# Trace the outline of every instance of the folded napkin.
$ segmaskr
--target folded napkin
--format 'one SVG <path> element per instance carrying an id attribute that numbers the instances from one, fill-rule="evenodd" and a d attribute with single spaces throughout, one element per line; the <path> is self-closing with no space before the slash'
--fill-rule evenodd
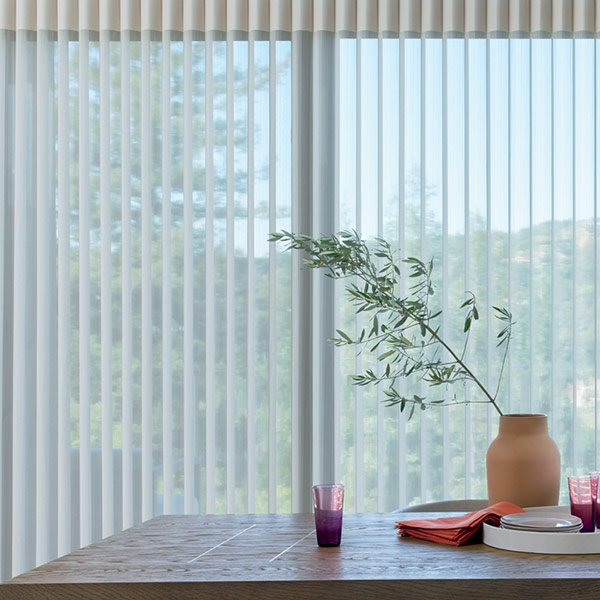
<path id="1" fill-rule="evenodd" d="M 499 502 L 487 508 L 455 517 L 446 517 L 434 519 L 419 519 L 404 521 L 399 521 L 395 524 L 400 534 L 435 542 L 458 546 L 463 544 L 474 536 L 480 529 L 483 523 L 499 526 L 501 517 L 510 514 L 526 512 L 521 508 L 509 502 Z"/>

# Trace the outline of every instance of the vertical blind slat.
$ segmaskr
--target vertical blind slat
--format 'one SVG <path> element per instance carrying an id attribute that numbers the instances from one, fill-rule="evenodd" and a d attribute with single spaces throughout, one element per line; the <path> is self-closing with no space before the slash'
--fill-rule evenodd
<path id="1" fill-rule="evenodd" d="M 311 390 L 312 366 L 310 353 L 314 348 L 317 341 L 312 339 L 310 320 L 312 316 L 311 287 L 312 273 L 300 268 L 302 260 L 297 251 L 291 257 L 292 280 L 291 291 L 291 315 L 292 331 L 291 360 L 291 512 L 308 512 L 307 500 L 310 492 L 311 444 L 315 437 L 312 427 L 312 413 Z M 307 142 L 311 139 L 310 131 L 313 121 L 311 106 L 312 98 L 308 92 L 310 88 L 302 83 L 309 80 L 312 64 L 312 56 L 317 40 L 309 40 L 304 32 L 294 32 L 292 36 L 292 51 L 291 86 L 295 93 L 295 100 L 291 106 L 291 153 L 292 157 L 291 174 L 291 222 L 293 230 L 311 233 L 310 180 L 311 175 L 310 162 L 311 153 Z M 278 148 L 281 165 L 286 165 L 287 150 Z M 277 114 L 277 120 L 283 121 L 283 114 Z"/>
<path id="2" fill-rule="evenodd" d="M 277 363 L 276 359 L 277 343 L 276 313 L 277 307 L 276 282 L 277 255 L 276 246 L 272 243 L 269 247 L 269 263 L 268 286 L 269 290 L 268 307 L 269 336 L 268 349 L 268 403 L 269 407 L 268 414 L 268 510 L 271 514 L 277 511 L 277 474 L 276 470 L 277 448 L 276 426 L 277 408 Z M 277 122 L 276 107 L 276 91 L 277 73 L 276 69 L 277 47 L 275 36 L 272 32 L 270 36 L 269 53 L 269 231 L 273 232 L 277 230 L 276 211 L 277 206 L 276 201 L 276 154 L 277 150 L 276 137 L 276 126 Z"/>
<path id="3" fill-rule="evenodd" d="M 162 425 L 163 465 L 163 504 L 164 514 L 171 514 L 173 510 L 173 433 L 172 402 L 173 398 L 172 333 L 172 270 L 171 195 L 171 57 L 171 34 L 166 30 L 163 34 L 162 77 L 162 241 L 162 382 L 162 409 L 163 421 Z"/>
<path id="4" fill-rule="evenodd" d="M 206 44 L 206 254 L 206 404 L 206 510 L 209 514 L 215 512 L 215 464 L 216 459 L 215 434 L 215 397 L 214 393 L 215 345 L 214 318 L 215 314 L 214 285 L 214 187 L 213 175 L 214 163 L 214 124 L 213 97 L 214 93 L 213 80 L 213 45 L 212 38 L 207 35 Z"/>
<path id="5" fill-rule="evenodd" d="M 598 42 L 594 39 L 594 430 L 596 433 L 594 436 L 594 470 L 598 470 L 598 128 L 598 86 L 597 82 Z"/>
<path id="6" fill-rule="evenodd" d="M 334 136 L 334 229 L 337 233 L 340 229 L 340 112 L 340 38 L 336 36 L 334 43 L 335 47 L 334 68 L 334 76 L 335 80 L 334 89 L 335 113 Z M 333 428 L 333 479 L 338 483 L 341 479 L 341 448 L 342 442 L 340 433 L 341 427 L 341 391 L 340 378 L 341 374 L 340 361 L 340 350 L 337 346 L 333 348 L 334 371 Z M 334 306 L 334 331 L 340 328 L 340 314 L 341 282 L 336 280 L 334 284 L 333 298 Z"/>
<path id="7" fill-rule="evenodd" d="M 492 257 L 492 209 L 491 144 L 491 77 L 490 42 L 489 38 L 486 42 L 486 176 L 486 291 L 486 343 L 487 347 L 486 366 L 486 385 L 488 390 L 492 389 L 492 352 L 495 345 L 492 327 L 492 270 L 493 266 Z M 488 404 L 487 411 L 487 430 L 486 437 L 487 445 L 491 444 L 493 433 L 492 424 L 495 417 L 495 411 L 492 406 Z"/>
<path id="8" fill-rule="evenodd" d="M 255 415 L 256 406 L 255 397 L 255 359 L 256 347 L 255 324 L 255 232 L 254 223 L 255 215 L 254 211 L 255 195 L 255 160 L 254 156 L 255 128 L 255 35 L 250 32 L 248 45 L 248 180 L 247 217 L 247 299 L 247 397 L 247 468 L 248 474 L 247 509 L 250 514 L 256 512 L 256 477 L 255 470 L 256 454 L 255 450 L 256 438 Z"/>
<path id="9" fill-rule="evenodd" d="M 4 420 L 0 428 L 0 485 L 4 491 L 0 493 L 0 581 L 8 577 L 7 561 L 9 553 L 5 548 L 10 547 L 9 528 L 10 517 L 5 494 L 9 487 L 8 477 L 4 467 L 5 461 L 8 457 L 7 438 L 5 434 L 5 425 Z M 0 281 L 4 282 L 7 271 L 5 263 L 6 259 L 5 246 L 9 228 L 7 220 L 7 203 L 0 200 L 0 235 L 3 239 L 0 243 Z M 5 164 L 7 157 L 7 125 L 6 118 L 7 98 L 8 94 L 0 93 L 0 164 Z M 0 372 L 4 373 L 7 350 L 5 343 L 5 315 L 6 305 L 5 294 L 0 294 Z M 0 35 L 0 90 L 6 90 L 7 74 L 8 33 L 3 31 Z M 6 386 L 4 380 L 0 384 L 0 410 L 5 411 L 7 402 Z M 5 193 L 8 177 L 5 169 L 0 169 L 0 190 Z"/>
<path id="10" fill-rule="evenodd" d="M 51 210 L 49 188 L 50 181 L 49 146 L 51 136 L 48 110 L 50 81 L 48 75 L 47 63 L 50 47 L 46 32 L 40 32 L 36 46 L 37 54 L 36 92 L 37 110 L 36 168 L 37 232 L 36 348 L 36 419 L 35 423 L 36 447 L 36 505 L 35 520 L 36 542 L 36 564 L 42 564 L 50 560 L 50 508 L 51 496 L 50 465 L 50 397 L 51 393 L 50 356 L 51 298 L 51 290 L 52 256 L 50 250 L 50 236 L 53 232 L 54 215 Z"/>
<path id="11" fill-rule="evenodd" d="M 27 327 L 28 318 L 27 267 L 28 250 L 27 241 L 28 205 L 31 201 L 27 183 L 28 162 L 27 155 L 31 151 L 27 146 L 27 137 L 24 133 L 29 119 L 26 103 L 16 101 L 15 116 L 15 205 L 14 227 L 15 231 L 14 264 L 15 274 L 20 273 L 14 280 L 13 380 L 13 397 L 21 400 L 13 404 L 13 476 L 12 487 L 13 517 L 12 521 L 13 543 L 12 547 L 13 575 L 22 572 L 33 566 L 32 558 L 28 551 L 35 543 L 35 535 L 31 526 L 34 514 L 30 513 L 31 503 L 28 499 L 31 489 L 35 489 L 35 471 L 27 439 L 28 428 L 32 425 L 28 421 L 28 408 L 31 396 L 27 384 L 28 379 L 26 370 L 28 350 Z M 25 97 L 27 93 L 27 77 L 29 68 L 27 64 L 25 32 L 20 31 L 17 35 L 15 78 L 15 98 Z"/>
<path id="12" fill-rule="evenodd" d="M 102 536 L 106 537 L 114 533 L 114 481 L 112 419 L 112 270 L 111 244 L 110 149 L 110 82 L 109 31 L 102 31 L 100 35 L 100 198 L 101 242 L 101 371 L 102 469 Z"/>
<path id="13" fill-rule="evenodd" d="M 143 31 L 141 41 L 141 192 L 142 230 L 141 237 L 142 255 L 141 326 L 142 380 L 141 384 L 142 392 L 142 433 L 142 521 L 152 518 L 154 510 L 153 505 L 153 437 L 152 433 L 153 393 L 152 378 L 153 374 L 152 347 L 152 247 L 153 212 L 151 181 L 152 170 L 151 143 L 151 82 L 150 31 Z"/>
<path id="14" fill-rule="evenodd" d="M 427 182 L 426 153 L 426 84 L 427 50 L 425 39 L 421 39 L 420 84 L 420 257 L 424 262 L 428 260 L 426 255 L 427 249 L 427 194 L 426 190 Z M 427 495 L 427 482 L 429 470 L 428 460 L 429 456 L 427 419 L 424 412 L 419 411 L 420 443 L 420 490 L 421 500 L 425 503 Z M 421 381 L 420 388 L 421 396 L 425 395 L 425 383 Z"/>
<path id="15" fill-rule="evenodd" d="M 323 291 L 320 272 L 313 270 L 309 275 L 312 286 L 312 304 L 311 333 L 313 342 L 311 356 L 312 384 L 311 394 L 312 402 L 312 461 L 311 468 L 314 481 L 323 481 L 323 448 L 321 432 L 323 423 L 322 414 L 324 400 L 321 395 L 322 383 L 321 365 L 325 357 L 323 351 L 322 329 L 321 298 Z M 322 98 L 318 95 L 313 95 L 311 100 L 312 106 L 312 118 L 311 129 L 313 138 L 316 142 L 312 156 L 312 168 L 313 176 L 311 194 L 313 198 L 311 233 L 315 235 L 324 232 L 321 217 L 321 209 L 322 193 L 320 189 L 321 177 L 318 169 L 322 162 L 322 150 L 320 146 L 321 124 L 321 110 Z M 322 54 L 323 48 L 321 39 L 315 38 L 313 42 L 313 56 L 315 63 L 313 67 L 312 80 L 313 88 L 319 85 L 323 70 L 322 63 L 328 59 Z"/>
<path id="16" fill-rule="evenodd" d="M 226 399 L 226 468 L 227 474 L 226 505 L 228 513 L 233 513 L 235 508 L 235 388 L 234 390 L 236 369 L 235 360 L 235 264 L 234 228 L 235 222 L 234 137 L 234 44 L 232 33 L 228 33 L 226 53 L 226 164 L 226 257 Z"/>
<path id="17" fill-rule="evenodd" d="M 184 34 L 184 91 L 183 106 L 184 114 L 183 132 L 184 156 L 183 161 L 184 175 L 184 389 L 183 393 L 184 415 L 184 511 L 188 515 L 194 512 L 195 486 L 196 413 L 194 395 L 194 267 L 193 244 L 193 206 L 192 133 L 193 129 L 192 120 L 192 32 L 187 30 Z M 206 222 L 208 228 L 208 217 Z"/>
<path id="18" fill-rule="evenodd" d="M 405 38 L 399 38 L 399 84 L 400 88 L 399 97 L 399 160 L 398 171 L 399 175 L 398 204 L 399 209 L 398 230 L 398 243 L 401 257 L 406 248 L 405 229 L 406 206 L 405 187 L 406 158 L 405 153 L 406 148 L 405 129 L 405 87 L 403 83 L 405 79 L 405 58 L 406 42 Z M 407 502 L 406 480 L 407 474 L 406 415 L 398 409 L 398 440 L 399 468 L 398 492 L 400 508 L 406 506 Z M 406 265 L 401 259 L 398 267 L 400 272 L 398 293 L 403 298 L 406 290 L 405 278 L 406 274 Z M 401 396 L 405 394 L 406 383 L 404 377 L 400 383 L 399 390 Z"/>
<path id="19" fill-rule="evenodd" d="M 529 40 L 529 104 L 528 108 L 529 118 L 529 189 L 529 285 L 529 354 L 528 358 L 529 362 L 529 400 L 528 409 L 529 413 L 538 412 L 539 409 L 533 405 L 534 389 L 534 376 L 535 372 L 533 344 L 534 336 L 534 331 L 535 309 L 533 300 L 534 284 L 534 259 L 533 244 L 534 238 L 533 233 L 534 229 L 533 210 L 533 176 L 532 174 L 533 166 L 533 89 L 532 85 L 533 73 L 532 67 L 533 61 L 533 51 L 532 40 Z"/>
<path id="20" fill-rule="evenodd" d="M 593 189 L 593 203 L 594 207 L 593 211 L 594 219 L 593 229 L 594 247 L 594 268 L 593 272 L 594 288 L 594 374 L 594 467 L 596 471 L 598 467 L 598 458 L 599 442 L 598 438 L 599 420 L 598 385 L 598 225 L 597 221 L 598 215 L 598 183 L 597 179 L 598 161 L 597 99 L 598 101 L 597 84 L 597 55 L 598 43 L 594 39 L 594 46 L 593 50 L 594 54 L 593 69 L 594 75 L 594 91 L 593 96 L 594 110 L 593 115 L 594 146 L 593 150 L 594 154 Z"/>
<path id="21" fill-rule="evenodd" d="M 324 471 L 324 459 L 328 460 L 323 455 L 324 448 L 322 436 L 324 399 L 322 395 L 322 379 L 321 366 L 325 357 L 322 337 L 318 332 L 324 332 L 321 310 L 321 298 L 323 291 L 320 271 L 312 270 L 309 275 L 312 287 L 311 310 L 311 326 L 312 346 L 311 358 L 312 388 L 310 392 L 312 403 L 312 454 L 311 469 L 314 481 L 323 481 Z M 317 165 L 323 164 L 322 157 L 321 137 L 322 133 L 321 111 L 323 99 L 321 95 L 314 95 L 311 99 L 312 108 L 311 112 L 312 118 L 311 127 L 312 139 L 316 142 L 312 156 L 312 188 L 310 192 L 313 199 L 312 218 L 310 225 L 310 233 L 314 235 L 324 232 L 321 207 L 322 197 L 322 191 L 320 187 L 322 180 Z M 313 58 L 314 62 L 312 76 L 313 89 L 318 85 L 325 68 L 324 63 L 328 59 L 323 54 L 323 43 L 322 36 L 313 38 Z"/>
<path id="22" fill-rule="evenodd" d="M 291 287 L 292 291 L 291 314 L 292 339 L 291 344 L 291 498 L 291 512 L 300 512 L 303 463 L 309 457 L 301 455 L 305 412 L 308 397 L 302 396 L 305 389 L 301 379 L 306 375 L 302 370 L 305 366 L 304 353 L 306 338 L 300 322 L 300 311 L 305 310 L 304 305 L 311 301 L 311 297 L 306 293 L 309 285 L 307 281 L 312 277 L 312 273 L 301 272 L 300 267 L 301 261 L 298 251 L 291 256 Z M 303 220 L 306 210 L 303 203 L 307 200 L 301 191 L 301 180 L 307 172 L 302 170 L 303 149 L 299 140 L 302 126 L 307 126 L 307 122 L 301 123 L 301 114 L 306 111 L 303 102 L 306 98 L 299 95 L 300 101 L 292 105 L 291 125 L 293 166 L 291 175 L 292 183 L 292 207 L 291 216 L 292 230 L 310 234 L 306 224 Z M 293 40 L 292 75 L 292 88 L 301 82 L 301 70 L 307 54 L 301 39 L 297 39 L 301 34 L 297 31 Z M 276 70 L 279 65 L 275 62 Z"/>
<path id="23" fill-rule="evenodd" d="M 571 66 L 572 80 L 572 110 L 570 115 L 572 131 L 572 234 L 571 264 L 572 296 L 571 326 L 572 340 L 572 397 L 571 401 L 572 407 L 571 434 L 571 468 L 578 468 L 577 439 L 577 433 L 576 428 L 579 396 L 577 388 L 577 303 L 576 299 L 577 285 L 576 277 L 577 261 L 577 190 L 576 161 L 577 157 L 576 114 L 576 42 L 572 39 L 572 62 Z"/>
<path id="24" fill-rule="evenodd" d="M 448 256 L 449 249 L 448 244 L 448 66 L 447 39 L 443 39 L 442 44 L 442 158 L 443 163 L 442 168 L 443 183 L 442 188 L 442 289 L 442 334 L 444 339 L 449 339 L 448 308 L 449 281 Z M 442 492 L 444 498 L 449 498 L 450 488 L 450 454 L 449 415 L 448 408 L 444 408 L 442 414 L 442 463 L 443 473 Z M 445 352 L 443 356 L 446 361 L 449 353 Z M 444 389 L 444 396 L 446 396 L 447 389 Z"/>
<path id="25" fill-rule="evenodd" d="M 80 546 L 89 545 L 92 541 L 92 518 L 91 503 L 92 499 L 90 395 L 91 390 L 90 381 L 90 243 L 89 235 L 90 225 L 90 212 L 89 207 L 90 187 L 89 176 L 90 172 L 89 101 L 89 32 L 81 31 L 79 39 L 79 218 L 79 255 L 80 259 L 79 282 L 79 349 L 80 371 L 80 497 Z"/>
<path id="26" fill-rule="evenodd" d="M 555 42 L 552 40 L 551 59 L 551 118 L 552 122 L 551 133 L 551 157 L 552 155 L 551 182 L 551 289 L 550 312 L 550 331 L 551 361 L 554 366 L 556 357 L 555 324 L 555 288 L 556 272 L 555 268 L 556 256 L 555 252 L 556 248 L 555 243 L 555 192 L 556 192 L 554 171 L 555 163 L 555 103 L 554 99 L 555 83 L 554 71 L 555 65 Z M 555 393 L 556 385 L 556 378 L 555 369 L 552 369 L 550 380 L 551 380 L 551 433 L 556 435 L 558 418 L 557 417 Z"/>
<path id="27" fill-rule="evenodd" d="M 469 86 L 469 51 L 470 47 L 469 40 L 465 40 L 465 53 L 464 76 L 465 85 L 464 90 L 465 97 L 464 104 L 465 135 L 464 166 L 465 203 L 464 212 L 464 273 L 465 291 L 470 289 L 470 175 L 470 152 L 469 95 L 470 91 Z M 465 398 L 465 432 L 464 436 L 465 468 L 465 498 L 471 498 L 471 472 L 469 456 L 472 450 L 471 437 L 471 408 L 468 403 L 470 396 L 470 388 L 468 382 L 464 388 Z M 469 361 L 469 349 L 465 353 L 465 363 Z"/>
<path id="28" fill-rule="evenodd" d="M 508 129 L 507 133 L 508 139 L 508 172 L 507 176 L 508 182 L 508 193 L 507 204 L 508 208 L 507 245 L 508 271 L 507 274 L 507 300 L 508 310 L 511 311 L 512 301 L 512 175 L 513 173 L 512 164 L 512 70 L 511 66 L 512 60 L 512 47 L 510 39 L 507 44 L 508 60 L 508 79 L 507 88 L 508 120 L 507 118 Z M 509 349 L 506 368 L 506 381 L 508 393 L 508 413 L 513 413 L 512 402 L 512 391 L 511 387 L 512 371 L 512 351 Z"/>
<path id="29" fill-rule="evenodd" d="M 70 296 L 70 169 L 71 162 L 69 138 L 70 131 L 69 114 L 69 55 L 68 32 L 62 30 L 58 35 L 58 57 L 57 61 L 58 79 L 58 251 L 58 492 L 57 551 L 59 556 L 71 551 L 71 502 L 70 431 L 71 427 L 70 416 L 70 339 L 71 319 Z M 0 90 L 4 86 L 0 80 Z M 4 113 L 0 106 L 0 115 Z"/>
<path id="30" fill-rule="evenodd" d="M 383 155 L 384 151 L 383 146 L 383 39 L 379 33 L 378 41 L 377 88 L 377 237 L 384 238 L 383 226 Z M 385 512 L 384 463 L 384 446 L 385 442 L 384 433 L 384 409 L 381 386 L 378 384 L 376 393 L 377 409 L 377 512 Z M 382 376 L 382 363 L 378 359 L 377 372 L 378 376 Z M 377 356 L 381 355 L 382 350 L 378 349 Z M 378 266 L 382 263 L 379 259 Z"/>
<path id="31" fill-rule="evenodd" d="M 122 288 L 121 292 L 122 308 L 122 361 L 121 365 L 122 387 L 122 505 L 122 523 L 124 530 L 134 524 L 134 502 L 133 498 L 134 482 L 133 455 L 133 437 L 132 356 L 132 263 L 131 216 L 131 89 L 130 66 L 131 53 L 130 48 L 130 32 L 123 32 L 121 42 L 121 175 L 122 269 Z"/>
<path id="32" fill-rule="evenodd" d="M 360 513 L 364 511 L 365 482 L 364 478 L 364 416 L 363 387 L 355 386 L 355 405 L 354 444 L 355 466 L 355 510 Z M 362 175 L 361 148 L 362 106 L 361 96 L 362 56 L 362 38 L 357 35 L 356 46 L 356 214 L 355 219 L 357 232 L 361 235 L 362 225 L 362 210 L 361 179 Z M 357 352 L 355 360 L 355 373 L 362 372 L 362 358 Z M 362 321 L 361 315 L 356 315 L 356 339 L 360 336 Z"/>
<path id="33" fill-rule="evenodd" d="M 335 392 L 334 379 L 331 375 L 335 368 L 334 346 L 327 340 L 333 336 L 335 319 L 334 298 L 336 285 L 320 271 L 313 271 L 312 334 L 313 414 L 313 443 L 312 447 L 313 481 L 333 481 L 335 468 L 334 435 L 334 412 Z M 311 128 L 312 132 L 312 190 L 310 190 L 313 216 L 312 229 L 315 235 L 333 233 L 335 225 L 335 174 L 333 166 L 335 162 L 335 112 L 333 108 L 334 96 L 335 68 L 334 35 L 320 31 L 313 40 L 313 88 L 321 90 L 318 95 L 313 95 L 312 102 L 313 111 Z"/>
<path id="34" fill-rule="evenodd" d="M 550 277 L 551 283 L 550 306 L 550 347 L 552 370 L 550 377 L 550 396 L 552 400 L 552 410 L 551 433 L 556 434 L 558 421 L 556 411 L 556 401 L 555 397 L 556 381 L 556 375 L 554 365 L 556 365 L 556 345 L 554 323 L 555 325 L 555 293 L 554 293 L 556 277 L 555 234 L 555 205 L 556 183 L 554 177 L 555 151 L 555 125 L 554 102 L 554 80 L 555 44 L 552 40 L 551 66 L 550 70 L 551 84 L 551 104 L 552 126 L 550 131 L 551 139 L 552 165 L 551 212 L 550 255 Z"/>
<path id="35" fill-rule="evenodd" d="M 58 536 L 57 532 L 58 502 L 58 455 L 59 449 L 58 426 L 58 342 L 59 333 L 58 316 L 58 245 L 57 241 L 58 215 L 57 180 L 56 176 L 57 162 L 56 158 L 57 142 L 57 104 L 56 100 L 57 86 L 56 62 L 57 56 L 57 41 L 54 35 L 49 33 L 49 50 L 45 56 L 45 67 L 49 75 L 49 86 L 46 93 L 45 113 L 49 131 L 46 149 L 49 173 L 50 188 L 47 193 L 50 213 L 48 243 L 50 304 L 49 309 L 51 320 L 48 331 L 49 337 L 49 388 L 47 392 L 50 410 L 49 433 L 49 444 L 47 451 L 50 457 L 49 463 L 50 496 L 48 500 L 48 510 L 51 516 L 48 526 L 49 544 L 49 558 L 56 556 Z"/>

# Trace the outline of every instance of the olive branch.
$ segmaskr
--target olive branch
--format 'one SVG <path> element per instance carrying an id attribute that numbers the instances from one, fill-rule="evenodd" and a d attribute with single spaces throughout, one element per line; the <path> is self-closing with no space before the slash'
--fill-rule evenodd
<path id="1" fill-rule="evenodd" d="M 383 384 L 386 405 L 400 405 L 401 412 L 410 405 L 409 419 L 417 407 L 425 411 L 428 407 L 475 403 L 489 403 L 502 416 L 497 400 L 506 363 L 514 322 L 511 312 L 505 308 L 493 306 L 495 317 L 501 322 L 496 347 L 503 347 L 501 368 L 494 391 L 490 392 L 466 363 L 467 349 L 473 322 L 480 320 L 475 295 L 468 291 L 460 309 L 464 311 L 463 342 L 461 349 L 452 348 L 440 335 L 442 310 L 433 312 L 429 305 L 429 298 L 436 293 L 432 281 L 433 259 L 427 262 L 411 257 L 401 259 L 386 240 L 375 237 L 373 249 L 355 232 L 344 231 L 336 235 L 314 238 L 304 235 L 283 231 L 270 234 L 269 241 L 287 243 L 286 248 L 305 252 L 304 262 L 309 268 L 325 270 L 328 277 L 335 279 L 354 277 L 345 289 L 358 314 L 368 314 L 368 324 L 356 338 L 338 329 L 339 337 L 331 340 L 336 346 L 353 345 L 377 355 L 383 366 L 378 375 L 371 369 L 353 377 L 353 382 L 360 386 Z M 428 399 L 415 393 L 411 396 L 400 394 L 398 382 L 410 375 L 432 387 L 448 386 L 469 381 L 474 383 L 484 398 L 480 400 L 457 400 L 456 393 L 449 399 Z M 400 263 L 406 263 L 410 282 L 408 295 L 399 297 Z"/>

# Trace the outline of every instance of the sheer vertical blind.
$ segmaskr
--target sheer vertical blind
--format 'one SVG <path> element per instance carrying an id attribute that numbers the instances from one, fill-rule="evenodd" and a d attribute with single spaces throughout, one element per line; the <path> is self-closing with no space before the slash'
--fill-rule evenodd
<path id="1" fill-rule="evenodd" d="M 408 415 L 382 405 L 379 391 L 351 386 L 350 375 L 377 365 L 375 358 L 330 346 L 336 328 L 360 332 L 361 322 L 344 300 L 343 287 L 301 266 L 301 259 L 267 242 L 268 233 L 283 228 L 316 235 L 354 228 L 367 238 L 384 236 L 405 254 L 435 259 L 436 305 L 444 310 L 443 333 L 454 344 L 462 339 L 459 307 L 467 289 L 476 294 L 482 309 L 468 355 L 478 373 L 492 385 L 499 371 L 491 304 L 510 306 L 518 323 L 501 397 L 503 411 L 548 413 L 566 474 L 598 466 L 598 77 L 600 4 L 589 0 L 0 0 L 0 282 L 0 362 L 2 366 L 0 450 L 0 576 L 6 578 L 161 513 L 310 511 L 310 485 L 333 480 L 346 484 L 347 510 L 384 512 L 412 502 L 486 495 L 484 455 L 498 422 L 485 405 L 473 404 Z M 478 400 L 474 389 L 465 388 L 459 400 Z M 420 386 L 407 379 L 405 393 L 419 393 Z"/>

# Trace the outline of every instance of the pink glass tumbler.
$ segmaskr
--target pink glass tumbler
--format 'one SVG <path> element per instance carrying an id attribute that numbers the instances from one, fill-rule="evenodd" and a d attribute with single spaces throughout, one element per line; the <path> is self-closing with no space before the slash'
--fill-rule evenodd
<path id="1" fill-rule="evenodd" d="M 600 513 L 600 498 L 598 492 L 598 486 L 600 479 L 600 471 L 591 471 L 590 474 L 591 483 L 592 491 L 592 499 L 594 506 L 594 522 L 596 527 L 598 526 L 598 522 Z"/>
<path id="2" fill-rule="evenodd" d="M 595 510 L 594 501 L 592 493 L 592 478 L 589 476 L 569 476 L 568 480 L 570 499 L 571 514 L 581 518 L 583 526 L 580 532 L 592 532 L 595 528 L 595 521 L 594 516 Z"/>
<path id="3" fill-rule="evenodd" d="M 316 485 L 312 487 L 316 532 L 318 545 L 324 547 L 339 546 L 341 539 L 344 486 L 340 484 L 333 484 L 331 485 Z"/>

